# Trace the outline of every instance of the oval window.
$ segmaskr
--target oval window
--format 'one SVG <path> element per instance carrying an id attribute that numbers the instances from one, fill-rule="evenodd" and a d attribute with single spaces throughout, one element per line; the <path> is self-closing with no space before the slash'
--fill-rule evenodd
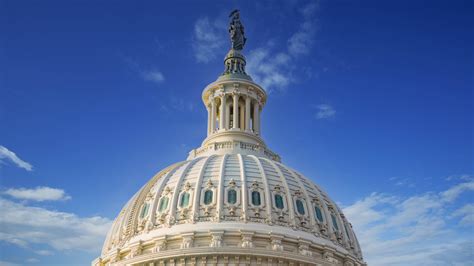
<path id="1" fill-rule="evenodd" d="M 186 192 L 184 192 L 181 197 L 180 207 L 185 208 L 183 207 L 187 207 L 189 204 L 189 200 L 190 194 Z"/>
<path id="2" fill-rule="evenodd" d="M 261 201 L 260 192 L 256 191 L 253 191 L 251 195 L 252 197 L 252 204 L 255 206 L 259 206 L 261 205 Z"/>
<path id="3" fill-rule="evenodd" d="M 213 191 L 211 190 L 206 190 L 204 194 L 204 204 L 207 205 L 211 204 L 213 200 Z"/>
<path id="4" fill-rule="evenodd" d="M 300 200 L 296 200 L 296 203 L 297 211 L 300 215 L 304 215 L 305 213 L 305 209 L 302 201 Z"/>
<path id="5" fill-rule="evenodd" d="M 227 195 L 227 199 L 229 204 L 235 204 L 237 201 L 237 191 L 233 189 L 229 189 L 231 190 L 228 190 Z"/>
<path id="6" fill-rule="evenodd" d="M 159 212 L 161 212 L 167 209 L 169 200 L 169 198 L 165 196 L 166 197 L 163 197 L 161 198 L 159 208 Z"/>
<path id="7" fill-rule="evenodd" d="M 280 194 L 276 194 L 274 197 L 275 203 L 276 208 L 281 209 L 285 208 L 284 207 L 283 198 Z"/>
<path id="8" fill-rule="evenodd" d="M 315 210 L 316 218 L 321 222 L 323 222 L 323 216 L 320 208 L 316 206 L 315 205 Z"/>

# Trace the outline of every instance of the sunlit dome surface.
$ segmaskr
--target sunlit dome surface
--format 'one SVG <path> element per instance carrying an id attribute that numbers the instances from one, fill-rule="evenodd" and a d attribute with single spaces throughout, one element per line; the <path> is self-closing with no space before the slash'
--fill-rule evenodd
<path id="1" fill-rule="evenodd" d="M 202 98 L 208 112 L 207 137 L 200 147 L 191 151 L 187 160 L 172 165 L 158 173 L 128 201 L 115 220 L 106 238 L 101 256 L 91 264 L 96 265 L 306 265 L 365 265 L 360 247 L 351 225 L 338 207 L 319 186 L 300 173 L 281 163 L 280 156 L 270 150 L 261 137 L 260 116 L 267 98 L 266 92 L 245 73 L 246 60 L 240 51 L 246 42 L 237 12 L 232 14 L 230 26 L 232 48 L 224 60 L 225 71 L 219 78 L 204 89 Z"/>

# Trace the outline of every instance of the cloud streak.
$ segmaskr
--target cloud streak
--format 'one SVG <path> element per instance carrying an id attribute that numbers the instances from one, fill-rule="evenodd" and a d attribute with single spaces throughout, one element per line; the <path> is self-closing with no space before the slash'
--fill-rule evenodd
<path id="1" fill-rule="evenodd" d="M 474 259 L 472 252 L 473 240 L 456 228 L 469 224 L 472 218 L 472 205 L 467 205 L 457 210 L 453 210 L 453 205 L 462 193 L 468 193 L 474 181 L 470 181 L 455 185 L 439 193 L 429 192 L 408 197 L 400 197 L 377 193 L 372 194 L 344 208 L 344 212 L 352 223 L 356 231 L 367 261 L 369 265 L 465 265 Z"/>
<path id="2" fill-rule="evenodd" d="M 163 73 L 155 69 L 153 70 L 145 71 L 141 71 L 141 76 L 142 76 L 144 80 L 153 82 L 157 84 L 161 84 L 165 79 Z"/>
<path id="3" fill-rule="evenodd" d="M 290 84 L 298 81 L 297 77 L 293 74 L 294 67 L 292 61 L 296 60 L 301 57 L 310 53 L 313 45 L 316 34 L 316 23 L 315 16 L 319 9 L 319 1 L 312 1 L 298 11 L 303 19 L 298 28 L 288 39 L 284 50 L 280 51 L 274 51 L 274 42 L 269 42 L 264 46 L 255 49 L 249 52 L 247 63 L 247 68 L 248 72 L 256 82 L 261 84 L 268 92 L 277 91 L 284 91 Z"/>
<path id="4" fill-rule="evenodd" d="M 336 113 L 336 111 L 331 105 L 327 104 L 321 104 L 316 106 L 317 110 L 316 114 L 315 115 L 316 119 L 320 120 L 325 119 L 329 119 L 335 117 Z"/>
<path id="5" fill-rule="evenodd" d="M 18 203 L 4 198 L 0 198 L 0 209 L 2 209 L 0 216 L 0 241 L 16 245 L 23 248 L 30 248 L 34 244 L 45 244 L 58 251 L 71 250 L 81 250 L 95 252 L 100 249 L 106 234 L 110 226 L 112 221 L 106 218 L 97 216 L 91 217 L 80 217 L 73 213 L 54 211 L 39 207 L 29 206 L 24 203 Z M 45 251 L 42 255 L 48 255 Z"/>
<path id="6" fill-rule="evenodd" d="M 1 145 L 0 146 L 0 163 L 4 163 L 5 160 L 8 160 L 15 164 L 17 167 L 25 169 L 27 171 L 31 171 L 33 170 L 33 166 L 29 163 L 21 159 L 12 151 Z"/>
<path id="7" fill-rule="evenodd" d="M 53 188 L 47 187 L 37 187 L 33 189 L 21 188 L 17 188 L 19 189 L 13 188 L 9 189 L 2 193 L 17 199 L 25 200 L 40 201 L 38 202 L 45 201 L 49 201 L 68 200 L 72 198 L 64 192 L 66 191 L 59 189 Z"/>
<path id="8" fill-rule="evenodd" d="M 224 20 L 217 19 L 212 21 L 207 17 L 202 17 L 197 20 L 194 25 L 192 48 L 193 48 L 196 61 L 200 63 L 207 63 L 215 59 L 220 53 L 225 43 L 226 39 L 224 35 L 226 26 Z"/>

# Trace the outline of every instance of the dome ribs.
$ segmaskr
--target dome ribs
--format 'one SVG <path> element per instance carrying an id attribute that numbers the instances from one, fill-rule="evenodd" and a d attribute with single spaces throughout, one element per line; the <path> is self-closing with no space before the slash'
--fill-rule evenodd
<path id="1" fill-rule="evenodd" d="M 219 176 L 218 187 L 219 185 L 218 194 L 218 199 L 217 204 L 216 217 L 215 217 L 217 222 L 220 222 L 221 218 L 221 215 L 223 211 L 223 189 L 224 191 L 223 184 L 225 172 L 226 164 L 227 157 L 230 156 L 226 154 L 222 156 L 222 160 L 220 164 Z"/>
<path id="2" fill-rule="evenodd" d="M 193 209 L 192 214 L 193 220 L 195 223 L 198 219 L 199 215 L 199 202 L 201 191 L 201 186 L 204 175 L 209 162 L 216 157 L 216 155 L 212 155 L 208 157 L 206 157 L 206 158 L 201 168 L 200 167 L 198 178 L 195 185 L 195 190 L 193 202 Z"/>
<path id="3" fill-rule="evenodd" d="M 181 166 L 185 163 L 185 161 L 171 166 L 172 167 L 174 167 L 167 172 L 161 178 L 157 180 L 157 185 L 158 187 L 154 196 L 153 204 L 151 210 L 150 222 L 154 227 L 156 224 L 156 211 L 157 205 L 162 193 L 163 193 L 164 187 L 167 183 L 171 175 Z"/>
<path id="4" fill-rule="evenodd" d="M 176 217 L 176 211 L 178 202 L 179 190 L 180 190 L 182 181 L 185 176 L 190 168 L 192 166 L 204 158 L 198 158 L 198 160 L 187 161 L 188 163 L 182 167 L 184 167 L 184 168 L 177 181 L 174 188 L 171 202 L 170 206 L 170 210 L 168 219 L 168 223 L 171 225 L 175 223 Z"/>
<path id="5" fill-rule="evenodd" d="M 272 223 L 272 219 L 271 206 L 272 206 L 271 201 L 270 195 L 271 195 L 269 188 L 267 177 L 262 165 L 261 160 L 260 162 L 259 158 L 254 155 L 248 155 L 248 157 L 252 158 L 255 162 L 256 163 L 261 174 L 261 177 L 265 192 L 264 194 L 265 200 L 265 205 L 267 206 L 262 206 L 265 208 L 267 217 L 266 218 L 266 222 L 271 224 Z"/>
<path id="6" fill-rule="evenodd" d="M 248 218 L 248 198 L 247 183 L 244 165 L 243 157 L 241 154 L 237 154 L 240 168 L 241 190 L 242 190 L 241 204 L 242 208 L 242 217 L 244 222 L 246 223 Z"/>
<path id="7" fill-rule="evenodd" d="M 312 201 L 307 192 L 307 190 L 299 179 L 294 172 L 285 167 L 281 164 L 277 163 L 274 163 L 269 161 L 273 166 L 279 170 L 282 175 L 282 176 L 286 176 L 282 173 L 285 172 L 290 176 L 296 180 L 303 194 L 305 199 L 306 199 L 306 206 L 308 210 L 309 214 L 309 219 L 311 227 L 314 232 L 315 226 L 315 218 L 314 211 L 312 205 Z"/>
<path id="8" fill-rule="evenodd" d="M 276 174 L 275 174 L 285 189 L 286 203 L 288 209 L 289 221 L 289 222 L 293 228 L 296 228 L 295 210 L 294 208 L 291 190 L 286 179 L 283 175 L 270 160 L 267 160 L 263 158 L 265 164 L 267 164 L 269 168 L 273 170 Z"/>

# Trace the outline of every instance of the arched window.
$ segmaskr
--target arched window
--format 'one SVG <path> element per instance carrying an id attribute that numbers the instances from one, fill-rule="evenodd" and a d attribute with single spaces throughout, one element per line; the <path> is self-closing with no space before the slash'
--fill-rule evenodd
<path id="1" fill-rule="evenodd" d="M 252 197 L 252 204 L 255 206 L 260 206 L 261 204 L 261 199 L 260 192 L 256 191 L 253 191 L 251 195 Z"/>
<path id="2" fill-rule="evenodd" d="M 276 208 L 281 209 L 285 208 L 284 207 L 283 198 L 280 194 L 276 194 L 274 197 L 275 203 Z"/>
<path id="3" fill-rule="evenodd" d="M 182 208 L 187 207 L 189 205 L 189 201 L 190 195 L 188 192 L 184 192 L 181 197 L 180 206 Z"/>
<path id="4" fill-rule="evenodd" d="M 331 217 L 334 229 L 337 231 L 339 231 L 338 225 L 336 219 L 336 217 L 332 214 L 331 213 Z"/>
<path id="5" fill-rule="evenodd" d="M 227 199 L 229 204 L 235 204 L 237 201 L 237 191 L 234 189 L 229 189 L 227 193 Z"/>
<path id="6" fill-rule="evenodd" d="M 297 201 L 296 199 L 296 203 L 297 211 L 300 215 L 304 215 L 305 213 L 305 209 L 302 201 L 298 199 Z"/>
<path id="7" fill-rule="evenodd" d="M 318 222 L 322 222 L 324 221 L 323 216 L 321 210 L 318 206 L 315 206 L 315 210 L 316 218 L 320 221 Z"/>
<path id="8" fill-rule="evenodd" d="M 148 213 L 149 204 L 147 203 L 145 203 L 142 208 L 140 215 L 140 218 L 144 218 Z"/>
<path id="9" fill-rule="evenodd" d="M 211 204 L 213 200 L 213 191 L 211 190 L 206 190 L 204 194 L 204 204 L 207 205 Z"/>
<path id="10" fill-rule="evenodd" d="M 167 209 L 169 200 L 170 199 L 166 196 L 165 196 L 161 198 L 158 211 L 161 212 L 162 212 Z"/>

